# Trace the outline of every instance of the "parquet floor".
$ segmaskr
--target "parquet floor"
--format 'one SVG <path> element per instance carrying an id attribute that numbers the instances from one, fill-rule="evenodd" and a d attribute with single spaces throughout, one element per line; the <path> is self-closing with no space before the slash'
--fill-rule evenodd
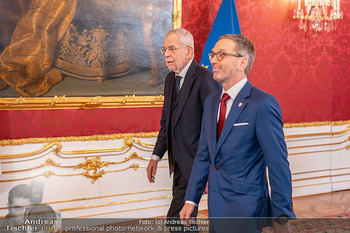
<path id="1" fill-rule="evenodd" d="M 346 213 L 350 213 L 350 190 L 342 191 L 316 195 L 301 197 L 293 198 L 294 210 L 298 218 L 309 217 L 321 217 L 332 216 Z M 197 217 L 204 217 L 202 218 L 208 217 L 207 211 L 200 211 Z"/>

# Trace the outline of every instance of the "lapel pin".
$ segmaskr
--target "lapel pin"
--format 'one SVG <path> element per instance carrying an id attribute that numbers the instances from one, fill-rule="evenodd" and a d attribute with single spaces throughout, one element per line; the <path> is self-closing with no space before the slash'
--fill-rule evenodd
<path id="1" fill-rule="evenodd" d="M 242 107 L 243 103 L 241 101 L 238 105 L 238 107 Z"/>

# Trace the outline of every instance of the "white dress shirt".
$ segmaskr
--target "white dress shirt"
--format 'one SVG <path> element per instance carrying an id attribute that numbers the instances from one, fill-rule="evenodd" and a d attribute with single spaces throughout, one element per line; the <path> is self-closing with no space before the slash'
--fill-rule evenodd
<path id="1" fill-rule="evenodd" d="M 238 94 L 241 90 L 248 80 L 246 76 L 245 78 L 240 81 L 225 92 L 223 88 L 222 87 L 222 91 L 221 98 L 223 94 L 226 93 L 231 97 L 226 103 L 226 112 L 225 119 L 226 119 L 230 111 L 235 98 L 236 98 Z M 219 119 L 220 107 L 219 105 L 217 116 L 217 120 Z"/>

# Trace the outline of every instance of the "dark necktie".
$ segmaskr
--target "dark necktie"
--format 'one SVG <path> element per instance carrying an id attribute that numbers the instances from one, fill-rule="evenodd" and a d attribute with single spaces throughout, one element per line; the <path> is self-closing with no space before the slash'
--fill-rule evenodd
<path id="1" fill-rule="evenodd" d="M 177 93 L 179 93 L 181 88 L 180 86 L 180 82 L 182 78 L 181 76 L 177 76 L 176 79 L 176 87 Z"/>
<path id="2" fill-rule="evenodd" d="M 180 82 L 182 78 L 181 76 L 176 76 L 176 86 L 175 84 L 176 88 L 175 86 L 176 94 L 175 93 L 176 98 L 177 98 L 179 94 L 181 87 L 180 86 Z"/>
<path id="3" fill-rule="evenodd" d="M 220 136 L 225 123 L 226 113 L 226 103 L 230 98 L 230 96 L 226 93 L 224 93 L 221 99 L 220 104 L 220 109 L 219 118 L 217 126 L 217 140 L 218 140 Z"/>

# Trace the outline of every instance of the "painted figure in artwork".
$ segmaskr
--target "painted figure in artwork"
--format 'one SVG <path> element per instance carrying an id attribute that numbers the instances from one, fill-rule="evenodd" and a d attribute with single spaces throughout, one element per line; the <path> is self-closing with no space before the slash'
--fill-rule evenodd
<path id="1" fill-rule="evenodd" d="M 14 1 L 6 0 L 0 2 L 0 12 L 3 16 L 0 20 L 1 33 L 0 78 L 0 90 L 9 85 L 15 88 L 19 96 L 40 96 L 44 94 L 54 85 L 60 82 L 66 76 L 87 80 L 96 80 L 102 83 L 105 79 L 121 77 L 141 70 L 150 69 L 153 77 L 148 84 L 152 86 L 157 85 L 159 67 L 162 60 L 157 45 L 161 43 L 165 34 L 171 27 L 171 16 L 166 15 L 162 9 L 172 5 L 172 0 L 163 1 L 149 0 L 134 0 L 130 1 L 114 0 L 64 0 L 18 0 Z"/>

